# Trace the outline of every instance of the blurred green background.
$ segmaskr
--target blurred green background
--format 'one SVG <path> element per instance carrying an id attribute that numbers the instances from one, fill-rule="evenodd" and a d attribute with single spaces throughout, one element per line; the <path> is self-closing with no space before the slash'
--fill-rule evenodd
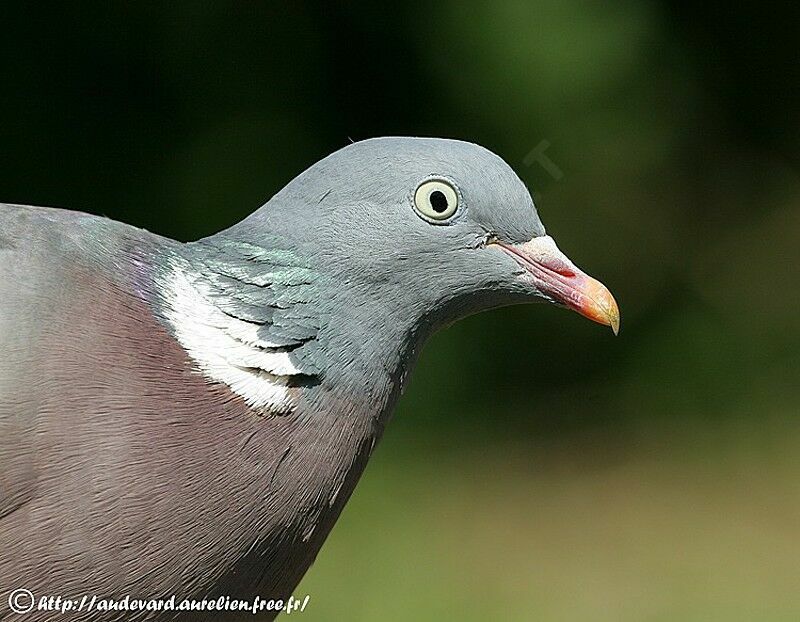
<path id="1" fill-rule="evenodd" d="M 484 144 L 508 160 L 534 191 L 542 219 L 563 250 L 614 291 L 624 317 L 620 338 L 576 315 L 542 305 L 506 309 L 470 318 L 437 335 L 429 344 L 383 442 L 316 564 L 296 592 L 312 595 L 304 620 L 800 620 L 800 53 L 800 10 L 797 4 L 645 2 L 602 3 L 577 0 L 450 2 L 436 3 L 348 4 L 222 2 L 5 4 L 0 41 L 0 200 L 97 212 L 183 240 L 205 236 L 244 217 L 305 167 L 351 140 L 390 134 L 456 137 Z"/>

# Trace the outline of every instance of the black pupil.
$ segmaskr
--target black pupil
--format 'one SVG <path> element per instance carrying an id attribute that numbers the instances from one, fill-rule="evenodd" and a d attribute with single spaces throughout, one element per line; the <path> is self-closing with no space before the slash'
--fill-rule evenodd
<path id="1" fill-rule="evenodd" d="M 447 198 L 443 192 L 438 190 L 432 191 L 429 197 L 430 203 L 432 208 L 435 212 L 440 214 L 446 211 L 448 207 L 448 202 Z"/>

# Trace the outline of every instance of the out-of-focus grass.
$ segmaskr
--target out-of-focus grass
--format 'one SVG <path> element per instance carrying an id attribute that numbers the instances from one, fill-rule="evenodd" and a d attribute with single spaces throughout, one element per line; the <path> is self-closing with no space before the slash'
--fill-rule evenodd
<path id="1" fill-rule="evenodd" d="M 670 436 L 654 430 L 622 446 L 608 446 L 602 438 L 529 445 L 490 445 L 481 449 L 447 450 L 448 439 L 433 440 L 425 458 L 388 438 L 374 459 L 314 566 L 295 593 L 312 595 L 304 620 L 569 620 L 617 621 L 665 620 L 784 621 L 800 619 L 800 423 L 789 418 L 765 423 L 759 430 L 742 422 Z"/>

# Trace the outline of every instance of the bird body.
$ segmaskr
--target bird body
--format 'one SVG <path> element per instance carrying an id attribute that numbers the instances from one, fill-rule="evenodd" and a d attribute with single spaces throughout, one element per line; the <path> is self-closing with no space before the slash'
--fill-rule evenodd
<path id="1" fill-rule="evenodd" d="M 494 240 L 518 250 L 531 241 L 551 259 L 553 254 L 526 189 L 502 160 L 480 147 L 456 141 L 399 138 L 365 141 L 341 150 L 307 170 L 246 220 L 212 237 L 184 244 L 109 219 L 64 210 L 0 205 L 0 530 L 0 592 L 24 588 L 35 594 L 77 598 L 90 593 L 106 598 L 286 598 L 310 566 L 355 486 L 397 400 L 422 343 L 437 327 L 471 312 L 534 298 L 555 298 L 591 316 L 579 299 L 561 300 L 556 281 L 585 277 L 571 264 L 550 275 L 553 291 L 536 286 L 535 275 Z M 174 612 L 108 613 L 79 612 L 74 619 L 173 619 Z M 232 619 L 253 614 L 211 612 L 208 619 Z M 30 620 L 50 620 L 52 612 L 33 610 Z M 11 610 L 0 602 L 0 620 Z M 528 251 L 537 266 L 547 261 Z M 204 619 L 195 611 L 186 619 Z"/>
<path id="2" fill-rule="evenodd" d="M 178 244 L 128 226 L 84 214 L 10 206 L 0 208 L 3 231 L 3 263 L 2 296 L 5 322 L 2 332 L 2 481 L 0 578 L 7 592 L 22 586 L 36 594 L 58 594 L 74 597 L 87 593 L 167 599 L 171 595 L 285 595 L 301 578 L 348 498 L 381 429 L 390 395 L 374 400 L 369 418 L 348 417 L 356 407 L 323 390 L 297 406 L 297 416 L 257 412 L 222 383 L 209 383 L 192 369 L 192 363 L 159 314 L 156 264 L 178 252 Z"/>

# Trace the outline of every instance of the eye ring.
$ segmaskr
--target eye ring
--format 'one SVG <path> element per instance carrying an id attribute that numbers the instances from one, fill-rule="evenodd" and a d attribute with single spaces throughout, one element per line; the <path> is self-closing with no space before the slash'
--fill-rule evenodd
<path id="1" fill-rule="evenodd" d="M 413 197 L 413 204 L 416 211 L 422 218 L 434 224 L 444 224 L 458 211 L 460 200 L 459 194 L 453 184 L 443 179 L 435 178 L 425 180 L 417 187 Z"/>

